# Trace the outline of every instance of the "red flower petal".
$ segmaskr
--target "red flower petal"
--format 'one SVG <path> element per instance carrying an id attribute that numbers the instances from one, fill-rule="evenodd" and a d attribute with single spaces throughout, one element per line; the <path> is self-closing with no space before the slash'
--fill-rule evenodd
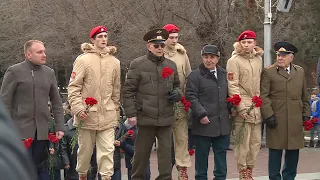
<path id="1" fill-rule="evenodd" d="M 85 100 L 86 105 L 88 105 L 92 106 L 98 103 L 98 102 L 95 98 L 91 97 L 87 97 Z"/>
<path id="2" fill-rule="evenodd" d="M 194 150 L 189 150 L 189 155 L 191 156 L 196 152 Z"/>
<path id="3" fill-rule="evenodd" d="M 173 73 L 174 71 L 170 68 L 166 66 L 163 68 L 162 74 L 162 78 L 166 79 L 166 78 L 170 77 Z"/>

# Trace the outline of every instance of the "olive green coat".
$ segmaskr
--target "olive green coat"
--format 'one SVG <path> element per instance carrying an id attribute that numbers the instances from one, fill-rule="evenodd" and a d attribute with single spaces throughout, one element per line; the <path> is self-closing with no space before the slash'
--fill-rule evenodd
<path id="1" fill-rule="evenodd" d="M 178 90 L 181 94 L 180 83 L 176 65 L 174 62 L 164 57 L 157 57 L 150 52 L 148 54 L 133 60 L 130 65 L 123 88 L 123 105 L 127 117 L 137 117 L 137 124 L 140 126 L 171 126 L 174 122 L 174 103 L 168 101 L 168 92 L 173 89 Z M 162 78 L 162 72 L 165 66 L 170 68 L 175 72 L 167 79 Z"/>
<path id="2" fill-rule="evenodd" d="M 274 149 L 286 149 L 290 150 L 303 148 L 304 146 L 303 123 L 302 116 L 310 116 L 310 106 L 308 100 L 304 69 L 302 67 L 295 65 L 291 65 L 290 74 L 287 73 L 285 69 L 273 65 L 263 70 L 261 81 L 261 97 L 263 101 L 263 104 L 261 108 L 261 112 L 264 119 L 274 115 L 278 123 L 277 127 L 274 129 L 267 128 L 266 139 L 267 147 Z"/>

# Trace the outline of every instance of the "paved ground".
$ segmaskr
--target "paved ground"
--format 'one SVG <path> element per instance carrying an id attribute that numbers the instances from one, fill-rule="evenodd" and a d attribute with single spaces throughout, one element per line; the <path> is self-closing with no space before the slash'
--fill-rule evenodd
<path id="1" fill-rule="evenodd" d="M 320 148 L 318 149 L 314 148 L 310 149 L 311 148 L 306 148 L 300 151 L 300 159 L 298 169 L 299 174 L 296 179 L 299 180 L 311 180 L 320 179 Z M 267 167 L 268 163 L 268 149 L 264 148 L 260 152 L 258 156 L 256 167 L 254 170 L 254 174 L 255 180 L 267 180 L 268 171 Z M 236 180 L 238 176 L 236 165 L 233 154 L 233 151 L 228 151 L 227 155 L 228 169 L 228 174 L 227 178 Z M 155 179 L 158 173 L 157 168 L 157 160 L 156 153 L 157 152 L 153 151 L 150 158 L 151 166 L 152 176 L 151 180 Z M 213 153 L 210 153 L 209 160 L 209 166 L 208 179 L 213 179 L 213 172 L 212 174 L 213 167 Z M 194 166 L 193 166 L 188 169 L 189 179 L 192 180 L 194 176 Z M 123 180 L 127 180 L 126 174 L 126 170 L 123 166 L 122 170 L 123 174 Z M 177 172 L 175 169 L 173 172 L 173 176 L 175 180 L 177 179 Z M 194 156 L 192 156 L 192 164 L 194 165 Z"/>

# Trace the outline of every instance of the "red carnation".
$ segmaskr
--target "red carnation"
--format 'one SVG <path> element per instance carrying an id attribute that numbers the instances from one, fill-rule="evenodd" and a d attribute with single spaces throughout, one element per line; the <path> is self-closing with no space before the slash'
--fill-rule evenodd
<path id="1" fill-rule="evenodd" d="M 184 109 L 187 113 L 189 111 L 189 107 L 185 106 L 187 107 L 184 107 Z"/>
<path id="2" fill-rule="evenodd" d="M 314 117 L 311 119 L 312 123 L 317 124 L 318 122 L 319 121 L 317 117 Z"/>
<path id="3" fill-rule="evenodd" d="M 182 96 L 181 101 L 184 105 L 187 101 L 184 96 Z"/>
<path id="4" fill-rule="evenodd" d="M 132 130 L 128 130 L 127 133 L 133 140 L 134 138 L 134 131 Z"/>
<path id="5" fill-rule="evenodd" d="M 237 94 L 235 94 L 231 97 L 228 97 L 227 100 L 227 102 L 229 102 L 233 104 L 234 106 L 238 106 L 239 105 L 241 101 L 241 97 Z"/>
<path id="6" fill-rule="evenodd" d="M 254 96 L 252 99 L 253 104 L 254 102 L 255 107 L 257 107 L 257 108 L 262 106 L 262 99 L 258 96 Z"/>
<path id="7" fill-rule="evenodd" d="M 48 136 L 48 140 L 53 143 L 58 143 L 59 141 L 59 140 L 54 133 L 49 133 Z"/>
<path id="8" fill-rule="evenodd" d="M 98 102 L 95 98 L 89 97 L 88 96 L 85 100 L 86 105 L 92 106 L 98 103 Z"/>
<path id="9" fill-rule="evenodd" d="M 191 107 L 191 103 L 190 102 L 186 100 L 184 96 L 183 95 L 180 101 L 184 106 L 184 110 L 187 112 L 188 112 L 190 107 Z"/>
<path id="10" fill-rule="evenodd" d="M 23 142 L 26 149 L 30 148 L 32 144 L 33 140 L 32 138 L 25 138 L 27 139 L 23 139 Z"/>
<path id="11" fill-rule="evenodd" d="M 309 121 L 304 121 L 303 125 L 305 130 L 306 131 L 310 131 L 313 127 L 314 126 L 311 120 L 307 120 Z"/>
<path id="12" fill-rule="evenodd" d="M 193 149 L 188 151 L 190 156 L 192 156 L 195 152 Z"/>
<path id="13" fill-rule="evenodd" d="M 166 79 L 167 78 L 168 78 L 172 75 L 174 71 L 170 68 L 166 66 L 166 67 L 163 68 L 162 74 L 162 78 Z"/>

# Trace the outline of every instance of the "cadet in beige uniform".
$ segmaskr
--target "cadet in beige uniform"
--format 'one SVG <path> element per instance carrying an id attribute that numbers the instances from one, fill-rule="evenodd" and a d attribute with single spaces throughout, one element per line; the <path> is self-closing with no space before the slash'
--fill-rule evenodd
<path id="1" fill-rule="evenodd" d="M 78 140 L 79 145 L 76 170 L 79 174 L 79 180 L 87 180 L 87 173 L 95 144 L 96 146 L 97 160 L 98 166 L 98 170 L 102 177 L 102 180 L 111 180 L 111 176 L 113 175 L 113 164 L 114 142 L 115 137 L 114 130 L 117 125 L 120 112 L 120 61 L 113 56 L 113 54 L 116 50 L 116 48 L 111 46 L 107 46 L 107 29 L 102 26 L 98 26 L 93 28 L 90 34 L 91 43 L 85 43 L 81 45 L 81 48 L 84 53 L 75 60 L 71 77 L 68 89 L 68 96 L 72 112 L 75 116 L 74 121 L 74 125 L 77 127 L 80 121 L 83 121 L 79 131 Z M 86 106 L 84 101 L 86 97 L 94 97 L 99 102 L 90 108 L 88 112 L 86 112 Z"/>
<path id="2" fill-rule="evenodd" d="M 241 143 L 235 147 L 235 156 L 239 173 L 239 179 L 243 180 L 247 179 L 252 180 L 252 171 L 256 161 L 256 157 L 260 149 L 261 139 L 261 116 L 259 108 L 255 108 L 248 114 L 246 113 L 252 103 L 252 97 L 260 95 L 260 77 L 262 69 L 262 60 L 261 56 L 263 52 L 262 48 L 257 47 L 255 40 L 256 36 L 255 32 L 249 30 L 244 32 L 238 37 L 238 41 L 234 45 L 235 49 L 227 63 L 228 81 L 228 92 L 230 97 L 236 94 L 241 96 L 242 100 L 239 106 L 237 106 L 237 113 L 235 119 L 236 123 L 235 130 L 236 136 L 244 118 L 245 120 L 245 129 L 244 136 Z"/>
<path id="3" fill-rule="evenodd" d="M 173 128 L 174 145 L 175 163 L 177 167 L 179 173 L 178 178 L 180 180 L 184 180 L 188 179 L 187 176 L 187 168 L 191 166 L 191 161 L 190 156 L 188 152 L 188 124 L 187 113 L 184 109 L 183 103 L 179 102 L 177 104 L 178 108 L 176 108 L 175 115 L 175 122 Z M 169 36 L 165 43 L 166 45 L 164 51 L 166 58 L 171 60 L 175 62 L 176 64 L 180 82 L 180 87 L 183 93 L 185 92 L 186 78 L 191 71 L 190 63 L 185 48 L 181 44 L 177 43 L 179 36 L 179 29 L 176 25 L 172 24 L 168 24 L 163 27 L 169 32 Z"/>

